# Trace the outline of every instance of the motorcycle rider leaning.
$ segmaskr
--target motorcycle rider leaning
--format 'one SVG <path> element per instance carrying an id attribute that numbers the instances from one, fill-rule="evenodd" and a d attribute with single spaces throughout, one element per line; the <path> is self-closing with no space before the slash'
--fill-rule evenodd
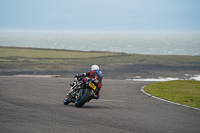
<path id="1" fill-rule="evenodd" d="M 93 65 L 92 64 L 91 69 L 90 71 L 86 73 L 76 74 L 75 77 L 86 77 L 82 80 L 82 84 L 86 83 L 88 80 L 88 78 L 92 79 L 96 79 L 94 81 L 94 83 L 97 87 L 95 91 L 94 99 L 99 99 L 100 96 L 99 93 L 101 89 L 102 85 L 102 78 L 103 80 L 102 72 L 103 71 L 99 70 L 99 66 L 97 65 Z"/>

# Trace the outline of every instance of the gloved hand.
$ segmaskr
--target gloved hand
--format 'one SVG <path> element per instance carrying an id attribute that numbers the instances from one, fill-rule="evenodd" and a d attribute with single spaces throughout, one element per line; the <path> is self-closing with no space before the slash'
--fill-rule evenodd
<path id="1" fill-rule="evenodd" d="M 79 74 L 76 74 L 75 77 L 79 77 Z"/>

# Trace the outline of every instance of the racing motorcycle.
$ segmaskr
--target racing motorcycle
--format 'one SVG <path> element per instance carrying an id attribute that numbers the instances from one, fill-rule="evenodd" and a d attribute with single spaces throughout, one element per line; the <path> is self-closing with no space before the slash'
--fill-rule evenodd
<path id="1" fill-rule="evenodd" d="M 90 100 L 94 98 L 95 92 L 97 87 L 96 85 L 98 82 L 98 80 L 94 79 L 88 79 L 88 81 L 87 82 L 83 84 L 81 83 L 82 79 L 83 78 L 77 77 L 79 78 L 75 77 L 74 80 L 75 81 L 71 84 L 69 85 L 71 86 L 70 90 L 67 95 L 65 99 L 64 100 L 64 105 L 67 105 L 72 102 L 73 103 L 74 103 L 76 107 L 82 107 L 85 103 L 90 101 Z"/>

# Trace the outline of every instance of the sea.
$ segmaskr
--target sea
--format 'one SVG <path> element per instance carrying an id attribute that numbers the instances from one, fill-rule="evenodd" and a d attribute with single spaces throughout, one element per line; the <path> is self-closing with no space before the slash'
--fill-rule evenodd
<path id="1" fill-rule="evenodd" d="M 0 46 L 16 47 L 35 48 L 56 49 L 65 50 L 88 51 L 103 51 L 124 53 L 131 54 L 139 54 L 162 55 L 181 55 L 200 56 L 200 32 L 147 32 L 139 31 L 141 32 L 119 31 L 59 31 L 14 31 L 8 30 L 10 31 L 0 31 Z M 128 79 L 126 80 L 143 81 L 163 81 L 176 80 L 178 79 L 169 77 L 162 79 Z M 191 75 L 190 80 L 195 80 L 200 81 L 200 75 Z"/>
<path id="2" fill-rule="evenodd" d="M 162 55 L 185 55 L 200 56 L 200 32 L 146 32 L 138 31 L 140 32 L 124 31 L 0 31 L 0 46 L 19 47 L 34 48 L 57 49 L 67 50 L 90 51 L 102 51 L 117 52 L 131 54 L 141 54 Z"/>

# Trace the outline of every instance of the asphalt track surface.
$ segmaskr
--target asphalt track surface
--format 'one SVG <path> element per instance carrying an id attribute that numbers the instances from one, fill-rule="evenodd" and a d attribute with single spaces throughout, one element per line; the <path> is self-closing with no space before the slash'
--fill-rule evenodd
<path id="1" fill-rule="evenodd" d="M 165 133 L 200 133 L 200 111 L 193 109 L 180 106 L 158 100 L 148 96 L 141 92 L 140 88 L 145 85 L 153 83 L 154 82 L 142 82 L 136 81 L 116 80 L 104 79 L 100 100 L 93 100 L 86 104 L 81 108 L 76 108 L 73 104 L 63 105 L 63 99 L 68 91 L 69 85 L 73 80 L 69 78 L 19 77 L 0 77 L 0 133 L 59 133 L 63 132 L 70 133 L 81 133 L 85 132 L 90 133 L 109 133 L 113 132 L 118 133 L 134 133 L 132 132 L 141 133 L 147 132 L 158 133 L 156 132 Z"/>

